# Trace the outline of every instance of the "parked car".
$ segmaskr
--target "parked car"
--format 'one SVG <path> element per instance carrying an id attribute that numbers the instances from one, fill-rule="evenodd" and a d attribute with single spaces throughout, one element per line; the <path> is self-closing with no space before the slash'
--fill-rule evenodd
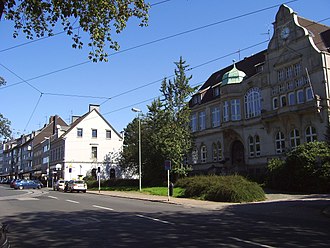
<path id="1" fill-rule="evenodd" d="M 31 188 L 35 189 L 39 189 L 42 187 L 39 184 L 32 180 L 19 180 L 21 181 L 16 181 L 15 185 L 14 186 L 15 189 L 26 189 Z"/>
<path id="2" fill-rule="evenodd" d="M 10 188 L 14 188 L 17 182 L 18 182 L 22 179 L 12 179 L 10 182 Z"/>
<path id="3" fill-rule="evenodd" d="M 67 182 L 66 191 L 70 192 L 77 191 L 75 192 L 83 191 L 81 192 L 86 193 L 87 189 L 87 184 L 82 180 L 71 180 Z"/>
<path id="4" fill-rule="evenodd" d="M 62 179 L 61 179 L 57 181 L 54 185 L 53 189 L 59 191 L 64 191 L 65 185 L 67 181 Z"/>

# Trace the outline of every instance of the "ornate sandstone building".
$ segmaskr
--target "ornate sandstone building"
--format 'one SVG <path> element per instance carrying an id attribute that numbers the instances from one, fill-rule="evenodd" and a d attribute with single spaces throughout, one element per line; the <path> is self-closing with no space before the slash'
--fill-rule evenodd
<path id="1" fill-rule="evenodd" d="M 218 71 L 212 74 L 190 101 L 192 130 L 195 137 L 195 144 L 190 158 L 194 173 L 240 173 L 259 174 L 265 172 L 267 161 L 272 158 L 284 156 L 285 152 L 305 142 L 325 139 L 324 135 L 329 124 L 330 92 L 330 27 L 300 17 L 287 6 L 283 5 L 279 8 L 274 24 L 274 32 L 267 49 Z"/>

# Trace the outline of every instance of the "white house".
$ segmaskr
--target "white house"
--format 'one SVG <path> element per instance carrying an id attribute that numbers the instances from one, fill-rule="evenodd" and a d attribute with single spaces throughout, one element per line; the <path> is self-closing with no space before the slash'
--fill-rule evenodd
<path id="1" fill-rule="evenodd" d="M 117 159 L 123 145 L 123 139 L 120 133 L 115 130 L 99 112 L 99 105 L 89 105 L 89 111 L 81 117 L 73 117 L 73 121 L 70 127 L 57 125 L 55 133 L 51 138 L 50 157 L 50 169 L 53 179 L 62 178 L 66 180 L 82 178 L 88 175 L 96 175 L 99 170 L 102 178 L 119 177 L 120 171 L 118 167 Z"/>

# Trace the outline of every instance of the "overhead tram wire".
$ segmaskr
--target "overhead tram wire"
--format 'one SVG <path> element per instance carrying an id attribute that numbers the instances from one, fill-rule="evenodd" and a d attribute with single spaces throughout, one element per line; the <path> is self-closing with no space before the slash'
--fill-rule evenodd
<path id="1" fill-rule="evenodd" d="M 280 6 L 280 4 L 276 4 L 278 5 L 275 5 L 257 10 L 233 17 L 223 20 L 206 25 L 185 31 L 172 35 L 158 39 L 138 45 L 119 51 L 113 53 L 108 56 L 110 57 L 116 55 L 136 49 L 142 47 L 166 40 L 186 34 L 217 25 L 237 19 L 265 11 L 276 7 Z M 79 63 L 60 69 L 51 72 L 26 80 L 27 81 L 35 80 L 36 79 L 50 75 L 63 71 L 76 67 L 92 62 L 89 60 Z M 3 89 L 6 88 L 11 87 L 22 83 L 24 82 L 19 82 L 14 84 L 8 85 L 6 87 L 2 87 Z M 298 1 L 300 0 L 292 0 L 284 3 L 282 4 L 286 4 Z"/>
<path id="2" fill-rule="evenodd" d="M 26 125 L 23 131 L 24 132 L 25 132 L 34 114 L 38 106 L 43 95 L 43 93 L 41 93 L 37 102 L 32 112 Z"/>

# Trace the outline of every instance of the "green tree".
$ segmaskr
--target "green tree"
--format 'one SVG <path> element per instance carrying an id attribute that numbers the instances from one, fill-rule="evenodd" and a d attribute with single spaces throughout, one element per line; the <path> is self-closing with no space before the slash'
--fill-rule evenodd
<path id="1" fill-rule="evenodd" d="M 41 0 L 37 1 L 33 0 L 0 0 L 0 20 L 3 13 L 6 20 L 14 21 L 14 29 L 13 36 L 17 37 L 20 30 L 24 33 L 28 39 L 32 39 L 46 36 L 52 36 L 58 22 L 69 37 L 70 35 L 73 41 L 72 48 L 83 48 L 81 32 L 86 32 L 89 36 L 88 46 L 91 47 L 88 58 L 94 61 L 106 61 L 108 55 L 105 48 L 108 43 L 110 49 L 119 50 L 119 44 L 113 39 L 112 34 L 114 30 L 118 35 L 126 26 L 127 22 L 132 16 L 141 19 L 140 26 L 146 26 L 148 21 L 148 13 L 149 5 L 142 0 L 115 0 L 111 1 L 107 0 L 98 1 L 92 0 L 69 0 L 65 1 L 53 0 Z"/>
<path id="2" fill-rule="evenodd" d="M 192 77 L 187 77 L 185 73 L 189 67 L 181 57 L 180 61 L 176 63 L 175 76 L 173 80 L 164 79 L 160 89 L 162 96 L 153 101 L 148 108 L 148 112 L 145 116 L 141 116 L 141 124 L 142 168 L 142 185 L 161 185 L 166 179 L 166 172 L 164 169 L 164 160 L 171 160 L 172 164 L 172 172 L 177 176 L 186 175 L 189 169 L 183 162 L 184 158 L 190 151 L 192 144 L 192 138 L 189 124 L 190 120 L 190 110 L 188 105 L 188 101 L 195 88 L 190 87 L 189 81 Z M 136 173 L 138 169 L 138 119 L 134 119 L 125 130 L 125 135 L 124 144 L 121 161 L 122 170 L 128 170 L 133 169 Z"/>
<path id="3" fill-rule="evenodd" d="M 153 128 L 150 138 L 150 142 L 156 150 L 158 155 L 161 159 L 160 163 L 163 171 L 163 166 L 165 158 L 172 161 L 172 172 L 177 176 L 182 176 L 186 175 L 189 169 L 184 163 L 184 157 L 188 154 L 191 149 L 193 140 L 191 135 L 191 131 L 189 123 L 190 119 L 189 98 L 196 89 L 191 87 L 189 83 L 192 77 L 185 74 L 189 67 L 181 56 L 179 62 L 175 62 L 176 67 L 175 71 L 175 75 L 173 80 L 164 79 L 160 90 L 162 94 L 161 98 L 155 100 L 149 108 L 149 114 L 147 120 L 147 126 Z"/>
<path id="4" fill-rule="evenodd" d="M 10 126 L 11 122 L 0 113 L 0 138 L 10 138 L 11 136 L 11 131 Z M 3 85 L 7 84 L 6 83 L 5 78 L 4 80 L 1 76 L 0 78 L 0 86 Z"/>

